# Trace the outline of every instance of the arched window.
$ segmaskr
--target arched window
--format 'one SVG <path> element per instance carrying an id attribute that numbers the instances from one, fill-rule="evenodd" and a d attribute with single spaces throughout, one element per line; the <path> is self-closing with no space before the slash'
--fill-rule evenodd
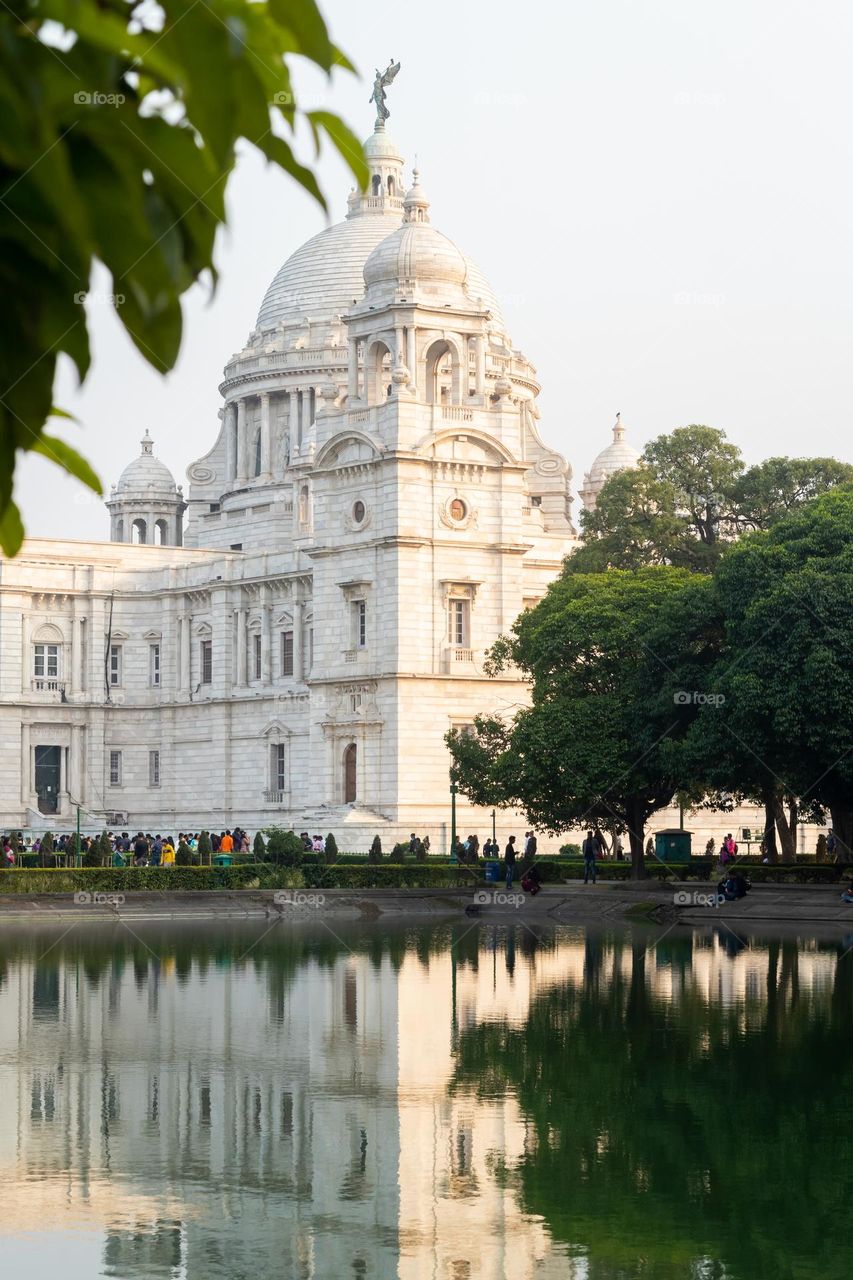
<path id="1" fill-rule="evenodd" d="M 392 175 L 389 175 L 387 181 L 387 188 L 389 196 L 394 196 L 394 179 Z"/>
<path id="2" fill-rule="evenodd" d="M 133 521 L 132 528 L 132 542 L 136 544 L 145 544 L 147 541 L 147 523 L 143 518 L 138 518 Z"/>
<path id="3" fill-rule="evenodd" d="M 381 176 L 377 174 L 372 177 L 372 192 L 375 197 L 381 195 Z"/>
<path id="4" fill-rule="evenodd" d="M 369 405 L 384 403 L 388 398 L 391 388 L 391 379 L 392 359 L 389 347 L 383 341 L 374 341 L 368 350 L 365 369 L 367 401 Z"/>
<path id="5" fill-rule="evenodd" d="M 350 743 L 345 749 L 343 757 L 343 780 L 344 804 L 350 804 L 355 803 L 357 796 L 357 747 L 356 743 Z"/>
<path id="6" fill-rule="evenodd" d="M 120 516 L 115 523 L 115 533 L 114 540 L 118 542 L 124 542 L 124 520 Z"/>
<path id="7" fill-rule="evenodd" d="M 445 340 L 438 340 L 429 347 L 426 354 L 426 398 L 428 403 L 460 403 L 459 389 L 460 375 L 459 361 L 455 351 Z"/>
<path id="8" fill-rule="evenodd" d="M 166 520 L 162 518 L 156 521 L 154 527 L 154 544 L 163 546 L 168 545 L 168 524 Z"/>

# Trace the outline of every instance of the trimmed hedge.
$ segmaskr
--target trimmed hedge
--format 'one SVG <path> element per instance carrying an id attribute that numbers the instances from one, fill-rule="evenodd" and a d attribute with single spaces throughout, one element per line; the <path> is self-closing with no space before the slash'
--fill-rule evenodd
<path id="1" fill-rule="evenodd" d="M 67 893 L 82 891 L 110 893 L 135 890 L 164 891 L 227 889 L 240 889 L 257 880 L 260 868 L 251 865 L 225 867 L 172 867 L 44 869 L 0 869 L 0 894 Z"/>
<path id="2" fill-rule="evenodd" d="M 412 863 L 407 865 L 385 863 L 360 866 L 349 866 L 339 863 L 330 866 L 301 868 L 306 888 L 316 889 L 331 888 L 353 889 L 368 888 L 444 888 L 481 886 L 483 881 L 482 873 L 461 867 Z"/>

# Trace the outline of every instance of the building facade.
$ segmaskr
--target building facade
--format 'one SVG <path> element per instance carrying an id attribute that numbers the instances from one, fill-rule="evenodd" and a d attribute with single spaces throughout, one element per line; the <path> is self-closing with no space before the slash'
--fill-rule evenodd
<path id="1" fill-rule="evenodd" d="M 509 338 L 495 294 L 475 264 L 434 227 L 417 174 L 406 192 L 402 158 L 380 123 L 365 146 L 372 179 L 366 194 L 350 193 L 347 218 L 317 235 L 288 259 L 269 288 L 246 346 L 225 365 L 219 431 L 209 452 L 189 467 L 186 499 L 147 438 L 107 500 L 112 542 L 102 543 L 28 541 L 17 558 L 0 565 L 0 822 L 8 827 L 68 829 L 80 808 L 85 828 L 120 825 L 161 829 L 241 824 L 335 830 L 342 847 L 364 848 L 376 832 L 396 839 L 414 829 L 447 840 L 449 760 L 443 734 L 480 713 L 513 709 L 527 696 L 518 677 L 486 678 L 483 654 L 523 609 L 540 599 L 574 543 L 568 463 L 540 435 L 535 369 Z M 459 828 L 486 830 L 490 816 L 460 807 Z M 499 826 L 517 828 L 521 819 L 503 814 Z"/>

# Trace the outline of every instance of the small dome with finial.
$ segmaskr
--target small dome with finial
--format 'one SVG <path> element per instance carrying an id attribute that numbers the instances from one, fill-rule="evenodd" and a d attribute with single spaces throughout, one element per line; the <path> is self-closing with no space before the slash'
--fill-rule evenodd
<path id="1" fill-rule="evenodd" d="M 615 423 L 612 430 L 613 442 L 600 452 L 595 459 L 590 469 L 584 476 L 584 483 L 579 492 L 585 507 L 594 511 L 598 495 L 607 479 L 617 472 L 636 467 L 642 455 L 626 441 L 626 430 L 621 420 L 621 414 L 617 412 Z"/>
<path id="2" fill-rule="evenodd" d="M 174 477 L 166 465 L 153 454 L 153 442 L 147 429 L 141 441 L 141 453 L 123 471 L 115 487 L 115 494 L 124 497 L 138 496 L 143 497 L 163 497 L 174 498 L 176 491 L 176 483 Z"/>

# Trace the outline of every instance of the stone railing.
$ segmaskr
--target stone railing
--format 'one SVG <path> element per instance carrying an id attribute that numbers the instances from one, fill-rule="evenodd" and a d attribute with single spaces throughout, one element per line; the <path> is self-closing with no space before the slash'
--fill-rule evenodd
<path id="1" fill-rule="evenodd" d="M 32 691 L 37 692 L 47 692 L 54 693 L 61 696 L 65 688 L 64 682 L 55 677 L 34 677 L 31 682 Z"/>
<path id="2" fill-rule="evenodd" d="M 265 804 L 280 805 L 284 805 L 284 793 L 282 790 L 270 789 L 266 789 L 262 792 Z"/>
<path id="3" fill-rule="evenodd" d="M 451 421 L 473 422 L 474 418 L 473 409 L 462 406 L 446 405 L 442 407 L 442 419 Z"/>

